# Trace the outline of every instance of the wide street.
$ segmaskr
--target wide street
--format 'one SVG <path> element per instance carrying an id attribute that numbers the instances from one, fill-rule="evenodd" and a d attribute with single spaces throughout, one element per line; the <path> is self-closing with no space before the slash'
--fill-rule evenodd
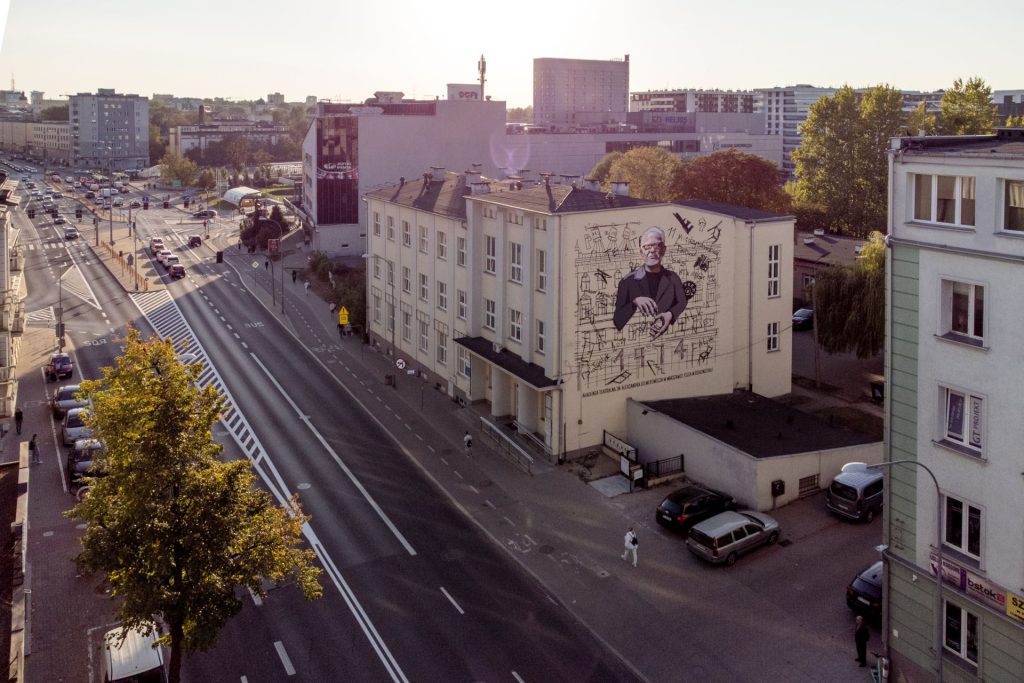
<path id="1" fill-rule="evenodd" d="M 199 382 L 219 387 L 230 401 L 227 415 L 214 430 L 228 457 L 247 457 L 278 501 L 297 491 L 312 519 L 306 534 L 323 567 L 324 599 L 307 603 L 290 587 L 274 588 L 263 601 L 244 594 L 242 611 L 224 630 L 214 650 L 185 659 L 185 680 L 508 681 L 863 680 L 867 674 L 851 667 L 852 623 L 842 591 L 854 574 L 876 558 L 882 523 L 855 526 L 826 515 L 818 496 L 777 511 L 784 530 L 782 547 L 762 548 L 731 568 L 709 567 L 689 555 L 681 539 L 654 525 L 653 509 L 672 486 L 609 498 L 581 482 L 566 468 L 542 468 L 531 477 L 511 467 L 480 442 L 472 462 L 459 449 L 462 428 L 476 430 L 477 416 L 430 389 L 401 376 L 398 391 L 380 382 L 387 360 L 351 339 L 338 340 L 325 304 L 286 281 L 285 316 L 277 315 L 263 258 L 226 248 L 225 263 L 217 264 L 210 244 L 188 249 L 187 238 L 203 227 L 178 208 L 153 208 L 135 213 L 141 245 L 160 235 L 187 268 L 187 278 L 128 294 L 83 242 L 97 237 L 87 218 L 82 239 L 63 240 L 63 228 L 38 215 L 33 227 L 20 215 L 29 291 L 26 308 L 35 326 L 53 326 L 52 307 L 62 307 L 76 362 L 75 379 L 99 376 L 99 368 L 112 362 L 127 324 L 174 338 L 207 365 Z M 33 471 L 33 525 L 28 549 L 38 582 L 28 680 L 94 680 L 94 648 L 113 615 L 105 596 L 93 594 L 96 578 L 73 579 L 74 524 L 56 513 L 72 504 L 60 466 L 65 449 L 53 442 L 60 428 L 44 438 L 44 465 Z M 36 406 L 26 420 L 45 417 L 45 384 L 37 368 L 23 382 L 20 399 Z M 636 524 L 644 543 L 637 570 L 619 561 L 622 529 Z M 211 227 L 216 245 L 233 246 L 237 220 L 220 217 Z M 53 604 L 68 598 L 58 592 L 74 592 L 75 618 Z M 146 263 L 150 286 L 163 275 L 159 264 Z"/>

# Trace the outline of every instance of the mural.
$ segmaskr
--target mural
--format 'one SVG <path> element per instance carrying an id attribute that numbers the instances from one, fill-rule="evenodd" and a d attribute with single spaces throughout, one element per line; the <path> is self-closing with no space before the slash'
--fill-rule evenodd
<path id="1" fill-rule="evenodd" d="M 655 226 L 636 223 L 594 225 L 585 227 L 582 243 L 576 243 L 574 265 L 577 291 L 575 357 L 580 392 L 586 397 L 662 382 L 712 371 L 718 345 L 719 278 L 721 223 L 701 217 L 695 224 L 678 213 L 673 213 L 671 224 Z"/>

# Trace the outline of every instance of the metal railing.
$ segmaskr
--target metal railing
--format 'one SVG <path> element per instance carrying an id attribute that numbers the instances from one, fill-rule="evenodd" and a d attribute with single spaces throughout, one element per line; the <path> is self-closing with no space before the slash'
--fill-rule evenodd
<path id="1" fill-rule="evenodd" d="M 673 457 L 647 463 L 644 464 L 644 472 L 645 478 L 651 478 L 663 476 L 683 471 L 683 455 Z"/>
<path id="2" fill-rule="evenodd" d="M 500 429 L 498 425 L 481 416 L 481 434 L 489 440 L 498 452 L 508 460 L 531 475 L 535 459 L 525 451 Z"/>

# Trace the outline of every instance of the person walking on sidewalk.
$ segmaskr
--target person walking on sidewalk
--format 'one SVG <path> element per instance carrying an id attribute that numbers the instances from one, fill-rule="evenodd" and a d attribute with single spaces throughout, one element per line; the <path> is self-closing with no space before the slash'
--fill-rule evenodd
<path id="1" fill-rule="evenodd" d="M 329 306 L 331 319 L 333 319 L 337 307 L 336 303 L 332 301 Z"/>
<path id="2" fill-rule="evenodd" d="M 41 462 L 37 443 L 36 442 L 37 435 L 33 434 L 31 438 L 28 446 L 30 457 L 30 461 L 37 464 Z"/>
<path id="3" fill-rule="evenodd" d="M 306 295 L 308 295 L 308 292 L 310 288 L 310 283 L 307 279 L 304 283 L 304 286 Z"/>
<path id="4" fill-rule="evenodd" d="M 293 269 L 292 272 L 292 281 L 294 285 L 297 281 L 297 270 Z"/>
<path id="5" fill-rule="evenodd" d="M 14 413 L 14 418 L 16 429 L 16 434 L 21 434 L 22 430 L 23 418 L 23 411 L 19 406 Z"/>
<path id="6" fill-rule="evenodd" d="M 469 431 L 467 430 L 463 438 L 464 445 L 466 454 L 471 456 L 472 448 L 472 437 Z"/>
<path id="7" fill-rule="evenodd" d="M 622 560 L 627 560 L 631 552 L 632 554 L 632 563 L 634 567 L 637 567 L 637 557 L 638 539 L 631 525 L 624 536 L 624 551 L 622 555 Z"/>
<path id="8" fill-rule="evenodd" d="M 862 615 L 857 615 L 855 619 L 856 626 L 854 635 L 857 654 L 854 660 L 858 661 L 860 667 L 866 667 L 866 650 L 869 637 L 869 630 Z"/>

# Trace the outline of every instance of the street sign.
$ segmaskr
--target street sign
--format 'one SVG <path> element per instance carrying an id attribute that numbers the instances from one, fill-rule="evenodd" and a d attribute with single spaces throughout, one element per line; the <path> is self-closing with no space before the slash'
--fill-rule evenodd
<path id="1" fill-rule="evenodd" d="M 252 268 L 256 269 L 257 267 L 258 269 L 259 265 L 257 261 L 253 261 L 252 264 Z"/>
<path id="2" fill-rule="evenodd" d="M 406 362 L 403 358 L 398 358 L 396 361 L 396 367 L 401 370 L 406 368 Z"/>
<path id="3" fill-rule="evenodd" d="M 343 305 L 338 312 L 338 325 L 345 325 L 349 324 L 349 313 L 348 309 Z"/>

